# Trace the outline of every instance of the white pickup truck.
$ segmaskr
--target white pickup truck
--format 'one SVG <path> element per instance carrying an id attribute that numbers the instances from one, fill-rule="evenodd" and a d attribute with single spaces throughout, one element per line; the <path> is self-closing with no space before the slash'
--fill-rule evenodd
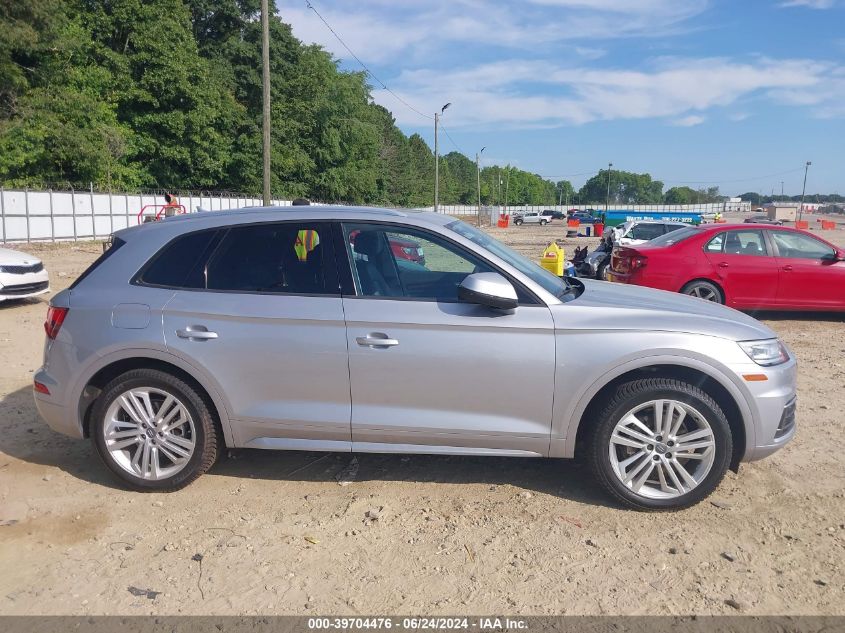
<path id="1" fill-rule="evenodd" d="M 545 226 L 552 221 L 552 217 L 543 215 L 539 212 L 532 211 L 523 213 L 515 214 L 513 220 L 513 225 L 532 224 L 537 224 Z"/>

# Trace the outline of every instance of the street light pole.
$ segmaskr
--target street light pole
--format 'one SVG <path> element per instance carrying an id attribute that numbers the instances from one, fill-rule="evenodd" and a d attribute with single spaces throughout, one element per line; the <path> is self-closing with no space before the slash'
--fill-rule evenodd
<path id="1" fill-rule="evenodd" d="M 446 103 L 441 109 L 439 113 L 435 111 L 435 133 L 434 137 L 435 145 L 435 181 L 434 204 L 434 211 L 436 214 L 439 210 L 439 149 L 438 136 L 439 118 L 452 103 Z"/>
<path id="2" fill-rule="evenodd" d="M 800 205 L 799 206 L 798 221 L 802 221 L 803 211 L 803 205 L 806 189 L 806 185 L 808 169 L 811 164 L 811 161 L 807 161 L 805 165 L 805 173 L 803 185 Z"/>
<path id="3" fill-rule="evenodd" d="M 611 161 L 608 165 L 607 193 L 606 199 L 606 203 L 605 214 L 607 214 L 609 207 L 610 188 L 611 184 L 611 171 L 613 165 Z"/>
<path id="4" fill-rule="evenodd" d="M 262 63 L 263 105 L 262 115 L 263 135 L 263 205 L 268 207 L 271 203 L 270 160 L 271 155 L 270 84 L 269 41 L 269 19 L 268 0 L 262 0 L 261 5 L 262 49 Z"/>
<path id="5" fill-rule="evenodd" d="M 480 226 L 481 222 L 480 220 L 481 216 L 481 202 L 480 179 L 480 156 L 486 148 L 485 145 L 476 155 L 477 177 L 477 187 L 478 207 L 477 222 L 477 226 Z"/>

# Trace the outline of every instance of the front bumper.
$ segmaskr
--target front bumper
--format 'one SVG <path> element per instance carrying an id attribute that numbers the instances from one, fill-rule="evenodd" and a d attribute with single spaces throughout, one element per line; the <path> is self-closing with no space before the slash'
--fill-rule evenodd
<path id="1" fill-rule="evenodd" d="M 749 403 L 753 409 L 754 421 L 754 429 L 753 442 L 748 440 L 743 461 L 754 461 L 772 454 L 784 446 L 794 437 L 796 429 L 797 381 L 797 364 L 793 356 L 790 361 L 779 366 L 767 368 L 751 364 L 733 368 L 741 376 L 747 374 L 764 374 L 768 378 L 764 381 L 744 382 L 750 393 Z"/>
<path id="2" fill-rule="evenodd" d="M 7 273 L 0 273 L 0 301 L 6 300 L 27 298 L 44 294 L 50 291 L 48 274 L 46 270 L 42 270 L 34 273 L 15 274 Z"/>

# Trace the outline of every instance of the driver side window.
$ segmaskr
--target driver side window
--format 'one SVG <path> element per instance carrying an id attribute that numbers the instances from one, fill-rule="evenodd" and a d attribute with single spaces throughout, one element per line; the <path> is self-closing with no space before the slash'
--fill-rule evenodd
<path id="1" fill-rule="evenodd" d="M 470 253 L 435 234 L 417 230 L 366 224 L 344 224 L 344 234 L 348 247 L 358 296 L 392 298 L 404 298 L 435 301 L 458 302 L 457 289 L 465 277 L 476 272 L 495 272 L 491 267 Z"/>

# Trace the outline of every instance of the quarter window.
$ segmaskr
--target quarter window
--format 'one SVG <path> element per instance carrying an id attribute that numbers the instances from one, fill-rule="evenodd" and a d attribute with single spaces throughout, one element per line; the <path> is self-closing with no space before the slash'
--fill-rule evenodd
<path id="1" fill-rule="evenodd" d="M 204 271 L 205 261 L 213 247 L 218 230 L 206 230 L 183 235 L 177 238 L 164 247 L 141 274 L 140 281 L 144 284 L 174 288 L 188 288 L 195 289 L 204 288 L 205 284 Z"/>
<path id="2" fill-rule="evenodd" d="M 833 255 L 835 252 L 833 248 L 809 236 L 799 233 L 795 233 L 788 231 L 772 231 L 771 235 L 774 242 L 777 247 L 779 257 L 788 258 L 820 259 L 826 256 Z"/>
<path id="3" fill-rule="evenodd" d="M 284 223 L 240 226 L 230 229 L 221 242 L 207 267 L 207 289 L 226 291 L 301 294 L 331 294 L 327 289 L 324 245 L 330 241 L 327 225 L 316 223 L 285 222 Z"/>

